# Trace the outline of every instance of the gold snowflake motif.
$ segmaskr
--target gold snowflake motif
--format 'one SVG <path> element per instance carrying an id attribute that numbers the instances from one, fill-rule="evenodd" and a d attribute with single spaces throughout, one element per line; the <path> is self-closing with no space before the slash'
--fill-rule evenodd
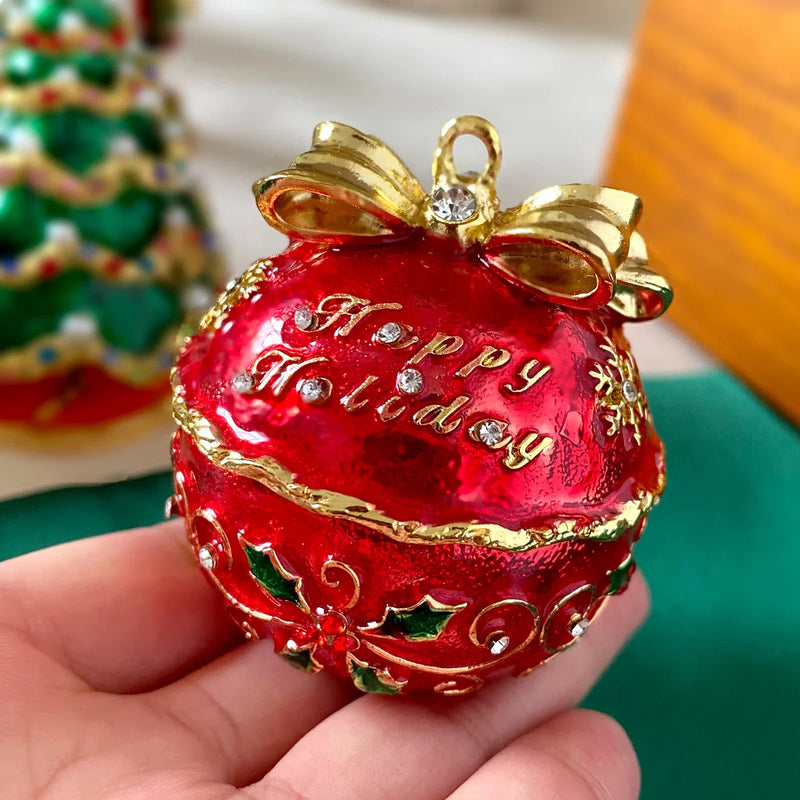
<path id="1" fill-rule="evenodd" d="M 228 313 L 236 304 L 247 299 L 256 292 L 261 283 L 273 274 L 275 270 L 270 259 L 256 260 L 236 279 L 231 281 L 213 306 L 205 315 L 199 324 L 199 331 L 205 332 L 220 328 Z"/>
<path id="2" fill-rule="evenodd" d="M 597 403 L 606 409 L 603 418 L 608 424 L 607 435 L 612 436 L 619 434 L 624 427 L 632 428 L 634 439 L 638 445 L 642 442 L 645 421 L 648 416 L 648 409 L 645 397 L 640 387 L 640 380 L 635 362 L 629 352 L 620 352 L 610 337 L 604 336 L 605 342 L 600 348 L 610 354 L 605 363 L 595 362 L 589 373 L 597 382 L 595 389 L 598 393 Z"/>

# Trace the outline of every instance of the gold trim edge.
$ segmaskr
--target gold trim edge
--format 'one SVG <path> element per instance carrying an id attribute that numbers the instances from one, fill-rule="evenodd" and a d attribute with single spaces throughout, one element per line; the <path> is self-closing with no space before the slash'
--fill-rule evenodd
<path id="1" fill-rule="evenodd" d="M 399 542 L 430 545 L 441 544 L 457 544 L 478 546 L 513 552 L 521 552 L 574 540 L 614 541 L 643 519 L 657 503 L 665 485 L 665 475 L 660 475 L 656 493 L 640 489 L 635 498 L 626 502 L 617 514 L 605 520 L 595 520 L 587 525 L 573 519 L 562 519 L 551 527 L 512 530 L 496 523 L 463 522 L 434 525 L 394 519 L 365 501 L 333 491 L 311 488 L 297 482 L 291 471 L 275 459 L 267 456 L 253 459 L 226 447 L 220 439 L 212 423 L 186 404 L 183 388 L 175 381 L 173 389 L 173 416 L 177 424 L 193 441 L 203 455 L 214 465 L 230 473 L 256 481 L 279 496 L 312 513 L 333 518 L 341 518 L 356 522 Z"/>

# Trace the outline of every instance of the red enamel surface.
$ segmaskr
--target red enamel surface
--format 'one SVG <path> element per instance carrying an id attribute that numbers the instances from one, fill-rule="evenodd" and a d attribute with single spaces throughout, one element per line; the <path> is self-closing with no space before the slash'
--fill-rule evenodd
<path id="1" fill-rule="evenodd" d="M 275 268 L 254 294 L 231 310 L 218 332 L 194 336 L 179 358 L 178 373 L 187 405 L 209 420 L 226 446 L 249 457 L 272 456 L 294 472 L 299 483 L 356 497 L 397 519 L 433 524 L 475 521 L 496 523 L 511 528 L 553 526 L 565 518 L 589 521 L 613 517 L 641 489 L 655 493 L 663 467 L 663 447 L 648 422 L 640 445 L 627 426 L 611 437 L 590 370 L 609 356 L 601 347 L 609 338 L 620 352 L 628 352 L 618 318 L 608 311 L 578 312 L 539 301 L 497 276 L 486 264 L 449 243 L 421 238 L 366 248 L 319 249 L 302 243 L 272 260 Z M 397 541 L 355 522 L 321 517 L 280 498 L 258 483 L 212 466 L 183 432 L 175 438 L 174 459 L 196 548 L 221 536 L 208 515 L 228 537 L 231 556 L 213 569 L 216 581 L 239 605 L 283 620 L 273 624 L 232 609 L 239 623 L 246 622 L 260 635 L 272 635 L 279 650 L 323 632 L 326 640 L 314 650 L 317 662 L 347 676 L 346 652 L 322 629 L 332 611 L 346 615 L 349 652 L 361 661 L 389 673 L 407 689 L 467 690 L 492 672 L 529 670 L 571 641 L 574 618 L 594 615 L 609 587 L 609 573 L 626 561 L 642 526 L 630 529 L 614 542 L 570 542 L 517 553 L 459 544 L 424 545 Z M 293 380 L 278 398 L 268 391 L 240 395 L 230 386 L 233 375 L 250 369 L 261 354 L 275 347 L 298 357 L 328 359 L 304 368 L 295 378 L 328 378 L 333 387 L 330 399 L 317 407 L 302 403 Z M 294 323 L 294 310 L 340 292 L 378 303 L 400 303 L 402 308 L 371 313 L 345 337 L 331 329 L 303 333 Z M 406 641 L 369 632 L 383 619 L 387 607 L 411 608 L 425 596 L 459 609 L 437 641 Z M 270 545 L 290 573 L 300 577 L 311 614 L 290 603 L 273 601 L 253 580 L 238 535 L 253 545 Z M 432 356 L 415 365 L 425 378 L 423 393 L 402 400 L 407 409 L 392 422 L 381 421 L 375 409 L 394 394 L 397 372 L 438 332 L 463 338 L 463 348 L 448 357 Z M 515 438 L 534 431 L 554 442 L 522 470 L 503 465 L 503 454 L 469 438 L 469 427 L 484 417 L 506 421 Z M 462 420 L 447 435 L 413 421 L 413 415 L 431 404 L 448 405 L 456 396 L 469 399 L 450 420 Z M 418 346 L 394 351 L 372 340 L 377 327 L 392 320 L 411 328 L 421 341 Z M 509 363 L 495 370 L 479 368 L 466 378 L 454 375 L 489 344 L 510 351 Z M 323 566 L 333 559 L 353 569 L 361 585 L 359 601 L 346 610 L 352 582 L 341 572 L 338 588 L 322 580 Z M 521 385 L 520 370 L 533 357 L 552 370 L 524 394 L 512 394 L 502 387 Z M 360 411 L 348 411 L 340 401 L 370 375 L 376 378 L 360 398 L 369 401 Z M 511 640 L 503 654 L 493 656 L 486 645 L 502 634 Z M 513 600 L 494 612 L 490 605 Z M 535 605 L 534 615 L 518 601 Z"/>

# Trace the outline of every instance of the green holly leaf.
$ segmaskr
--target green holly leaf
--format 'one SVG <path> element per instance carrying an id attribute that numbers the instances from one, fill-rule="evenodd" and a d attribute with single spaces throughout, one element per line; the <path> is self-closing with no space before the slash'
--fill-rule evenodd
<path id="1" fill-rule="evenodd" d="M 317 672 L 319 669 L 318 665 L 313 661 L 310 649 L 293 652 L 288 651 L 279 653 L 287 662 L 297 669 L 307 672 Z"/>
<path id="2" fill-rule="evenodd" d="M 401 694 L 404 684 L 394 679 L 387 671 L 374 668 L 352 656 L 348 656 L 348 668 L 356 688 L 363 692 L 368 693 L 391 695 Z"/>
<path id="3" fill-rule="evenodd" d="M 630 555 L 619 567 L 609 573 L 609 588 L 607 594 L 612 595 L 618 594 L 626 588 L 630 580 L 631 575 L 635 567 L 635 561 Z"/>
<path id="4" fill-rule="evenodd" d="M 245 553 L 250 565 L 251 574 L 263 589 L 274 599 L 287 601 L 305 609 L 305 604 L 300 593 L 301 579 L 293 575 L 281 566 L 274 551 L 270 548 L 260 549 L 244 542 Z"/>
<path id="5" fill-rule="evenodd" d="M 437 639 L 443 632 L 453 615 L 465 606 L 449 606 L 441 603 L 427 595 L 413 607 L 399 608 L 389 607 L 382 623 L 370 631 L 380 635 L 402 637 L 409 641 L 424 641 Z"/>

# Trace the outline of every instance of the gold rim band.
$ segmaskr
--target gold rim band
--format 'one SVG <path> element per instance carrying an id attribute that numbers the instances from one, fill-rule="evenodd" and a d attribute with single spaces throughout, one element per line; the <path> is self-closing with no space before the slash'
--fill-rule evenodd
<path id="1" fill-rule="evenodd" d="M 658 501 L 665 484 L 665 475 L 660 475 L 656 494 L 640 489 L 635 498 L 625 503 L 619 513 L 606 520 L 597 520 L 587 525 L 575 519 L 561 519 L 551 527 L 510 529 L 498 524 L 471 522 L 436 525 L 394 519 L 365 501 L 333 491 L 311 488 L 297 482 L 292 472 L 275 459 L 266 456 L 251 458 L 228 448 L 222 443 L 214 426 L 198 412 L 187 406 L 183 389 L 175 380 L 173 394 L 173 415 L 177 424 L 193 441 L 203 455 L 215 466 L 230 473 L 256 481 L 281 497 L 314 514 L 354 521 L 399 542 L 430 545 L 451 543 L 487 547 L 510 552 L 521 552 L 573 540 L 614 541 L 642 520 Z"/>

